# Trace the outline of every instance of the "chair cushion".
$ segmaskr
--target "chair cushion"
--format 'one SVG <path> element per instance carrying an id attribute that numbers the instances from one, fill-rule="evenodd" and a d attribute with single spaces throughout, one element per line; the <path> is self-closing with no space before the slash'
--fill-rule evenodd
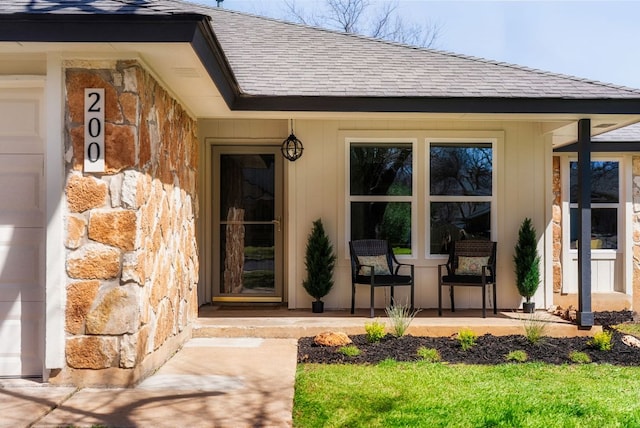
<path id="1" fill-rule="evenodd" d="M 441 283 L 444 285 L 452 283 L 455 285 L 458 284 L 460 285 L 465 284 L 473 284 L 482 285 L 482 275 L 446 275 L 442 277 Z M 486 282 L 487 284 L 495 282 L 492 275 L 486 275 Z"/>
<path id="2" fill-rule="evenodd" d="M 458 266 L 455 272 L 456 275 L 482 275 L 482 266 L 486 266 L 488 262 L 489 258 L 488 256 L 484 257 L 476 257 L 460 256 L 458 259 Z"/>
<path id="3" fill-rule="evenodd" d="M 388 263 L 386 255 L 382 255 L 372 256 L 358 256 L 358 261 L 360 265 L 367 265 L 365 266 L 361 266 L 358 275 L 371 275 L 371 268 L 368 266 L 373 266 L 374 271 L 374 275 L 390 275 L 391 273 L 389 269 Z"/>
<path id="4" fill-rule="evenodd" d="M 405 275 L 374 275 L 374 285 L 411 285 L 411 276 Z M 371 277 L 367 275 L 357 275 L 356 278 L 355 283 L 362 284 L 371 284 Z"/>

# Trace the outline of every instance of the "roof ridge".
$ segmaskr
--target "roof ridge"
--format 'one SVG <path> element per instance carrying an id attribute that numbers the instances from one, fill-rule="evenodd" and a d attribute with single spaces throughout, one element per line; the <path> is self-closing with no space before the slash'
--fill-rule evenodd
<path id="1" fill-rule="evenodd" d="M 336 35 L 343 36 L 409 49 L 468 60 L 522 71 L 584 83 L 625 91 L 635 94 L 640 94 L 640 88 L 635 88 L 622 85 L 585 78 L 567 74 L 554 72 L 508 62 L 493 60 L 487 58 L 427 47 L 423 47 L 395 41 L 383 39 L 356 33 L 349 33 L 342 31 L 300 23 L 293 22 L 282 19 L 264 16 L 250 13 L 203 5 L 198 5 L 215 12 L 221 12 L 247 16 L 273 22 L 311 30 L 319 31 Z M 187 2 L 181 0 L 167 0 L 184 4 Z M 194 6 L 197 3 L 189 3 Z"/>

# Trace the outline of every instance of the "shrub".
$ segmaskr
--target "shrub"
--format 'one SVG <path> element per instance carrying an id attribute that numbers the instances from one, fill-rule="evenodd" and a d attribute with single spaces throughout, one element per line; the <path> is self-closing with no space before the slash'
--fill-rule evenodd
<path id="1" fill-rule="evenodd" d="M 612 333 L 607 331 L 597 332 L 588 342 L 588 345 L 592 347 L 601 351 L 610 351 L 612 348 Z"/>
<path id="2" fill-rule="evenodd" d="M 526 352 L 523 350 L 515 350 L 510 352 L 504 357 L 508 361 L 521 362 L 525 362 L 528 360 L 528 356 Z"/>
<path id="3" fill-rule="evenodd" d="M 408 304 L 402 305 L 397 305 L 394 300 L 391 306 L 384 309 L 391 322 L 394 336 L 399 337 L 403 336 L 411 323 L 420 310 L 418 309 L 411 311 Z"/>
<path id="4" fill-rule="evenodd" d="M 467 350 L 476 345 L 477 335 L 476 333 L 469 329 L 463 329 L 457 333 L 457 339 L 461 346 L 462 350 L 466 351 Z"/>
<path id="5" fill-rule="evenodd" d="M 338 351 L 342 354 L 349 357 L 354 357 L 360 355 L 361 352 L 357 346 L 353 345 L 345 345 L 347 346 L 340 347 Z"/>
<path id="6" fill-rule="evenodd" d="M 365 323 L 366 338 L 369 343 L 375 343 L 379 342 L 385 335 L 385 330 L 386 326 L 377 319 L 369 323 Z"/>
<path id="7" fill-rule="evenodd" d="M 540 269 L 539 271 L 540 258 L 537 252 L 536 231 L 530 218 L 525 218 L 522 223 L 518 233 L 518 240 L 514 250 L 513 260 L 515 265 L 516 283 L 519 292 L 521 296 L 525 297 L 527 302 L 530 302 L 531 297 L 535 294 L 539 284 Z"/>
<path id="8" fill-rule="evenodd" d="M 542 340 L 546 334 L 547 326 L 546 322 L 537 315 L 533 314 L 530 318 L 525 320 L 524 323 L 525 335 L 528 341 L 533 344 L 536 344 L 542 341 Z"/>
<path id="9" fill-rule="evenodd" d="M 441 356 L 438 350 L 434 348 L 427 348 L 423 346 L 417 350 L 417 354 L 426 362 L 433 363 L 441 361 Z"/>
<path id="10" fill-rule="evenodd" d="M 569 359 L 573 362 L 579 364 L 584 364 L 591 363 L 591 359 L 587 353 L 576 351 L 571 351 L 569 354 Z"/>
<path id="11" fill-rule="evenodd" d="M 333 286 L 333 272 L 335 265 L 336 257 L 333 251 L 333 247 L 328 237 L 325 232 L 321 219 L 317 219 L 313 224 L 312 230 L 308 238 L 305 257 L 305 264 L 307 272 L 307 279 L 303 280 L 303 286 L 309 295 L 313 297 L 318 301 L 323 297 L 329 293 Z"/>

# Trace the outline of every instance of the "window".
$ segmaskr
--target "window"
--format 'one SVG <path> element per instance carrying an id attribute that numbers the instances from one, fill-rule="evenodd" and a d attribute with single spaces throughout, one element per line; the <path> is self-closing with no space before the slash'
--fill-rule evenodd
<path id="1" fill-rule="evenodd" d="M 348 178 L 347 207 L 348 239 L 385 239 L 390 242 L 396 254 L 416 256 L 418 243 L 424 245 L 421 250 L 423 257 L 448 255 L 451 242 L 461 239 L 493 239 L 492 230 L 496 225 L 495 212 L 496 191 L 495 166 L 498 140 L 492 137 L 438 138 L 420 137 L 425 145 L 418 145 L 418 140 L 408 136 L 366 140 L 356 137 L 347 139 Z M 417 161 L 416 153 L 421 153 Z"/>
<path id="2" fill-rule="evenodd" d="M 350 188 L 349 192 L 351 235 L 349 239 L 385 239 L 390 242 L 396 254 L 412 254 L 412 214 L 414 206 L 413 153 L 413 143 L 374 143 L 354 142 L 349 145 L 349 182 Z"/>
<path id="3" fill-rule="evenodd" d="M 430 254 L 448 254 L 451 242 L 461 239 L 491 239 L 493 184 L 494 159 L 492 142 L 432 142 L 429 146 L 429 195 L 430 221 L 429 250 Z"/>
<path id="4" fill-rule="evenodd" d="M 618 216 L 620 196 L 619 162 L 599 160 L 591 162 L 591 245 L 591 249 L 618 249 Z M 570 249 L 577 249 L 577 241 L 580 234 L 578 227 L 578 188 L 577 161 L 570 161 Z"/>

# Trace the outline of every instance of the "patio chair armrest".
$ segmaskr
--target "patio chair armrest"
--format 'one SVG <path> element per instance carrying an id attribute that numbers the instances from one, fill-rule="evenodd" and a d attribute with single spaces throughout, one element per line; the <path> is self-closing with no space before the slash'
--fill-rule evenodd
<path id="1" fill-rule="evenodd" d="M 359 273 L 363 267 L 365 268 L 369 268 L 369 273 L 368 275 L 366 274 L 362 276 L 374 276 L 374 269 L 375 269 L 373 265 L 360 264 L 358 263 L 356 267 L 356 271 L 354 273 L 354 277 L 358 275 L 360 275 L 360 273 Z"/>
<path id="2" fill-rule="evenodd" d="M 491 265 L 485 265 L 483 266 L 482 267 L 482 271 L 481 276 L 484 277 L 494 276 L 495 277 L 494 267 Z"/>
<path id="3" fill-rule="evenodd" d="M 394 271 L 394 274 L 397 275 L 400 268 L 400 267 L 404 266 L 408 266 L 410 268 L 411 276 L 413 276 L 414 272 L 414 266 L 413 264 L 403 263 L 396 263 L 396 267 Z"/>
<path id="4" fill-rule="evenodd" d="M 451 275 L 451 272 L 450 267 L 448 263 L 444 263 L 446 264 L 439 264 L 438 267 L 438 272 L 439 278 L 442 278 L 443 274 L 443 268 L 446 268 L 447 272 L 447 275 Z"/>

